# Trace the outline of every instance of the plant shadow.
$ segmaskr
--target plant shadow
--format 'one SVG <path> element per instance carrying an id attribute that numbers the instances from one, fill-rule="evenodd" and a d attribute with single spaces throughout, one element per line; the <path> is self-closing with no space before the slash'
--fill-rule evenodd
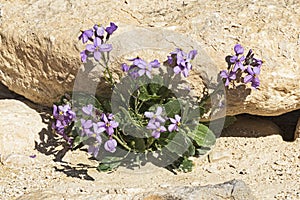
<path id="1" fill-rule="evenodd" d="M 16 93 L 10 90 L 4 85 L 0 82 L 0 99 L 11 99 L 18 100 L 22 102 L 32 109 L 36 110 L 39 114 L 42 120 L 42 123 L 47 124 L 47 128 L 43 128 L 39 133 L 39 141 L 35 141 L 35 149 L 39 152 L 47 156 L 54 156 L 53 162 L 59 163 L 60 167 L 54 167 L 56 171 L 61 172 L 71 177 L 83 179 L 91 181 L 95 179 L 88 175 L 88 168 L 95 168 L 89 165 L 79 164 L 75 166 L 71 166 L 68 162 L 63 161 L 63 157 L 65 156 L 67 152 L 71 150 L 70 147 L 63 138 L 53 133 L 51 125 L 51 115 L 52 109 L 49 107 L 40 105 L 33 102 L 27 99 L 23 96 Z"/>

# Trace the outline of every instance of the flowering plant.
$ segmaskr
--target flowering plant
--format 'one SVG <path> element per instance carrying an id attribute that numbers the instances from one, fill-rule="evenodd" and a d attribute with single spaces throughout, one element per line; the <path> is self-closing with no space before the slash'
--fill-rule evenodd
<path id="1" fill-rule="evenodd" d="M 99 161 L 98 171 L 105 171 L 111 170 L 121 165 L 133 167 L 147 162 L 151 162 L 159 166 L 175 168 L 180 169 L 185 172 L 192 169 L 193 164 L 189 157 L 203 155 L 215 144 L 215 135 L 209 128 L 205 122 L 200 123 L 200 119 L 206 112 L 205 108 L 208 94 L 198 97 L 193 94 L 185 78 L 189 76 L 192 69 L 192 62 L 198 54 L 197 50 L 191 50 L 187 53 L 178 48 L 169 54 L 164 62 L 160 62 L 156 59 L 149 62 L 139 57 L 129 59 L 128 62 L 122 63 L 120 67 L 123 72 L 123 77 L 116 82 L 109 66 L 109 54 L 113 48 L 112 44 L 108 44 L 110 37 L 118 28 L 117 24 L 111 23 L 107 28 L 97 24 L 92 28 L 81 32 L 79 38 L 86 47 L 80 54 L 82 63 L 86 63 L 89 59 L 96 60 L 103 68 L 103 77 L 111 90 L 106 97 L 99 98 L 89 94 L 81 93 L 77 99 L 65 96 L 58 105 L 53 105 L 53 116 L 54 120 L 52 126 L 53 130 L 62 136 L 69 144 L 72 149 L 87 147 L 87 151 Z M 244 69 L 242 61 L 256 67 L 253 63 L 258 61 L 254 60 L 252 52 L 245 58 L 237 58 L 244 50 L 239 46 L 235 46 L 236 55 L 231 58 L 234 67 L 230 72 L 222 71 L 220 76 L 227 80 L 224 85 L 228 85 L 230 81 L 235 79 L 233 74 L 239 69 Z M 250 68 L 249 73 L 252 77 L 244 78 L 245 82 L 250 81 L 257 83 L 255 75 L 257 70 Z"/>
<path id="2" fill-rule="evenodd" d="M 221 71 L 220 75 L 225 81 L 225 86 L 229 86 L 230 82 L 234 85 L 235 81 L 241 82 L 241 81 L 245 83 L 245 84 L 250 83 L 253 88 L 257 89 L 260 85 L 260 81 L 258 77 L 260 73 L 262 64 L 262 60 L 254 58 L 254 54 L 251 48 L 250 50 L 249 50 L 245 58 L 244 53 L 244 49 L 240 44 L 236 44 L 234 47 L 235 54 L 234 56 L 230 56 L 228 61 L 229 65 L 228 64 L 228 69 L 226 70 Z"/>

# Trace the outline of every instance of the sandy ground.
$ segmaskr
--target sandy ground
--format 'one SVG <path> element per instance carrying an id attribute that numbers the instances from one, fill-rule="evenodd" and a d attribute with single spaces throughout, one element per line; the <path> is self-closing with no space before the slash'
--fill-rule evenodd
<path id="1" fill-rule="evenodd" d="M 190 173 L 179 173 L 176 175 L 168 170 L 156 167 L 149 164 L 139 169 L 130 169 L 122 168 L 110 173 L 98 173 L 92 166 L 96 166 L 96 162 L 86 159 L 86 152 L 80 151 L 68 152 L 61 162 L 53 162 L 53 155 L 45 155 L 38 153 L 32 165 L 20 166 L 0 165 L 0 199 L 8 199 L 20 196 L 25 193 L 39 190 L 70 194 L 85 194 L 89 195 L 103 193 L 117 193 L 136 192 L 145 190 L 149 187 L 154 188 L 162 188 L 170 186 L 185 185 L 203 185 L 220 183 L 233 179 L 241 179 L 250 187 L 254 195 L 259 199 L 300 199 L 300 139 L 293 142 L 286 142 L 278 135 L 257 138 L 237 137 L 222 137 L 218 139 L 215 147 L 209 155 L 201 159 L 195 159 L 195 169 Z"/>

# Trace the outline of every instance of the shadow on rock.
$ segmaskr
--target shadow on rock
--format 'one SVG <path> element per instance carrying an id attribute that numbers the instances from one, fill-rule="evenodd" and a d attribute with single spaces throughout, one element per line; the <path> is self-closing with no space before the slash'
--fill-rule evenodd
<path id="1" fill-rule="evenodd" d="M 82 179 L 93 181 L 94 181 L 94 178 L 88 175 L 88 170 L 86 169 L 90 166 L 82 164 L 78 164 L 77 166 L 73 167 L 72 167 L 68 165 L 63 164 L 61 165 L 62 169 L 60 169 L 56 167 L 54 167 L 56 171 L 61 172 L 65 174 L 69 177 L 77 178 Z"/>

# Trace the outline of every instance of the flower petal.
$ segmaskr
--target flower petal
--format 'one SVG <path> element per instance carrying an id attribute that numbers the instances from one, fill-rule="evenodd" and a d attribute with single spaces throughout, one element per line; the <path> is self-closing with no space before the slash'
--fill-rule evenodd
<path id="1" fill-rule="evenodd" d="M 142 69 L 141 68 L 138 72 L 139 76 L 141 76 L 145 74 L 146 70 Z"/>
<path id="2" fill-rule="evenodd" d="M 160 127 L 160 132 L 164 132 L 168 130 L 163 126 Z"/>
<path id="3" fill-rule="evenodd" d="M 154 114 L 153 112 L 145 112 L 144 115 L 148 118 L 153 118 Z"/>
<path id="4" fill-rule="evenodd" d="M 161 106 L 158 106 L 156 110 L 155 116 L 156 114 L 157 116 L 162 114 L 163 109 L 162 108 Z"/>
<path id="5" fill-rule="evenodd" d="M 151 130 L 155 130 L 157 127 L 154 125 L 156 124 L 150 123 L 149 122 L 146 128 Z"/>
<path id="6" fill-rule="evenodd" d="M 187 58 L 191 60 L 193 60 L 197 54 L 197 50 L 191 50 L 188 55 Z"/>
<path id="7" fill-rule="evenodd" d="M 110 44 L 101 44 L 99 50 L 102 52 L 108 52 L 112 50 L 112 45 Z"/>
<path id="8" fill-rule="evenodd" d="M 244 49 L 240 44 L 236 44 L 234 47 L 234 50 L 237 55 L 242 54 L 244 53 Z"/>
<path id="9" fill-rule="evenodd" d="M 237 61 L 238 57 L 236 56 L 231 56 L 230 58 L 230 62 L 233 63 L 235 63 Z"/>
<path id="10" fill-rule="evenodd" d="M 220 72 L 220 76 L 223 78 L 228 78 L 228 74 L 227 70 L 223 70 Z"/>
<path id="11" fill-rule="evenodd" d="M 171 123 L 175 123 L 173 124 L 177 123 L 177 120 L 173 118 L 169 118 L 169 121 L 170 119 Z"/>
<path id="12" fill-rule="evenodd" d="M 80 52 L 81 60 L 83 63 L 86 63 L 87 58 L 86 51 L 87 50 L 82 50 L 84 51 Z"/>
<path id="13" fill-rule="evenodd" d="M 98 51 L 94 51 L 94 56 L 95 60 L 100 61 L 101 57 L 101 53 Z"/>
<path id="14" fill-rule="evenodd" d="M 101 39 L 99 37 L 95 37 L 94 41 L 94 45 L 95 47 L 99 47 L 101 44 Z"/>
<path id="15" fill-rule="evenodd" d="M 160 64 L 157 59 L 154 60 L 149 63 L 149 64 L 151 67 L 156 68 L 160 67 Z"/>
<path id="16" fill-rule="evenodd" d="M 175 115 L 175 118 L 177 122 L 180 122 L 181 121 L 181 117 L 179 115 Z"/>
<path id="17" fill-rule="evenodd" d="M 253 70 L 254 74 L 255 74 L 259 75 L 260 73 L 260 67 L 254 67 Z"/>
<path id="18" fill-rule="evenodd" d="M 244 83 L 249 83 L 253 78 L 253 76 L 252 75 L 248 75 L 244 77 Z"/>
<path id="19" fill-rule="evenodd" d="M 228 78 L 227 77 L 224 85 L 227 86 L 228 86 L 230 82 Z"/>
<path id="20" fill-rule="evenodd" d="M 168 127 L 168 131 L 171 132 L 173 132 L 176 128 L 176 124 L 170 124 Z"/>
<path id="21" fill-rule="evenodd" d="M 86 50 L 91 51 L 89 52 L 94 52 L 95 48 L 96 47 L 92 44 L 87 44 L 86 46 Z"/>
<path id="22" fill-rule="evenodd" d="M 160 137 L 160 132 L 158 131 L 153 131 L 152 134 L 153 137 L 157 139 Z"/>
<path id="23" fill-rule="evenodd" d="M 173 70 L 175 74 L 179 74 L 181 72 L 181 68 L 178 66 L 176 66 Z"/>

